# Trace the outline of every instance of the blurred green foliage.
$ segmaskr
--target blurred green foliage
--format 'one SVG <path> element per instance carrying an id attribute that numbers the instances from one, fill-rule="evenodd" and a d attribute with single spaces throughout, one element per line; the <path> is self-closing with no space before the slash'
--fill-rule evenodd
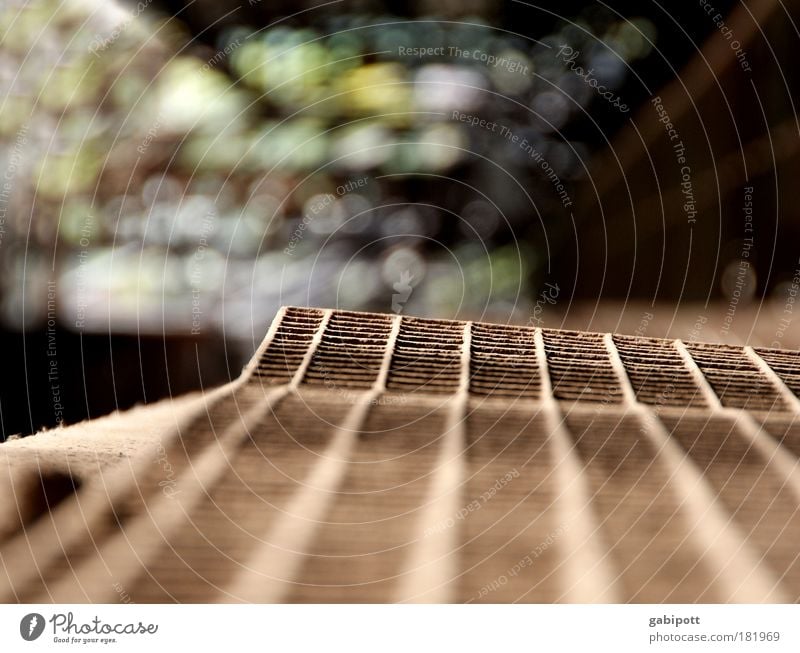
<path id="1" fill-rule="evenodd" d="M 454 110 L 493 120 L 533 142 L 568 187 L 581 177 L 589 145 L 568 130 L 597 101 L 596 94 L 553 56 L 555 47 L 568 42 L 612 89 L 622 86 L 630 63 L 647 55 L 656 31 L 647 20 L 626 21 L 597 11 L 560 24 L 553 33 L 524 36 L 492 25 L 481 15 L 454 21 L 346 13 L 317 20 L 314 13 L 262 29 L 240 26 L 225 30 L 215 49 L 193 41 L 179 19 L 160 16 L 151 5 L 135 18 L 114 5 L 44 0 L 33 5 L 12 3 L 0 11 L 3 57 L 0 67 L 0 137 L 9 162 L 17 161 L 3 200 L 3 321 L 21 328 L 45 319 L 42 279 L 59 280 L 59 320 L 76 329 L 186 332 L 192 327 L 192 296 L 200 296 L 204 328 L 218 328 L 233 336 L 259 335 L 280 303 L 307 303 L 390 311 L 394 284 L 405 272 L 413 289 L 403 310 L 419 314 L 528 310 L 546 271 L 548 251 L 543 221 L 569 221 L 537 163 L 495 133 L 452 119 Z M 415 56 L 403 52 L 434 48 L 442 54 Z"/>

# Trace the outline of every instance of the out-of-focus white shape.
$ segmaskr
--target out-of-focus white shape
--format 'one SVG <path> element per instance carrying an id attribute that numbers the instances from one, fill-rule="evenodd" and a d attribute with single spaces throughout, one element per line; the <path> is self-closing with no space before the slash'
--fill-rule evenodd
<path id="1" fill-rule="evenodd" d="M 426 263 L 422 256 L 415 250 L 406 246 L 399 246 L 391 250 L 386 254 L 381 268 L 381 272 L 384 282 L 391 287 L 402 279 L 406 280 L 409 286 L 413 288 L 423 280 L 426 272 Z"/>
<path id="2" fill-rule="evenodd" d="M 501 63 L 489 68 L 489 75 L 495 87 L 500 93 L 512 95 L 520 94 L 530 88 L 533 78 L 533 62 L 525 53 L 514 49 L 507 49 L 497 53 L 497 58 Z"/>
<path id="3" fill-rule="evenodd" d="M 755 294 L 757 286 L 757 278 L 756 271 L 751 262 L 743 259 L 735 259 L 726 264 L 721 276 L 720 283 L 722 291 L 725 297 L 732 301 L 741 302 L 747 302 L 751 300 Z"/>
<path id="4" fill-rule="evenodd" d="M 369 261 L 350 260 L 344 267 L 337 281 L 335 305 L 342 308 L 353 308 L 363 305 L 378 294 L 382 287 L 380 277 L 374 273 L 374 264 Z"/>
<path id="5" fill-rule="evenodd" d="M 444 64 L 429 64 L 421 67 L 417 72 L 414 83 L 414 101 L 417 108 L 424 111 L 471 111 L 481 105 L 486 86 L 485 76 L 479 71 L 469 68 Z"/>
<path id="6" fill-rule="evenodd" d="M 545 91 L 536 95 L 531 103 L 531 107 L 536 114 L 540 117 L 538 124 L 543 131 L 558 130 L 566 121 L 569 115 L 569 107 L 568 102 L 563 93 L 552 91 Z"/>
<path id="7" fill-rule="evenodd" d="M 371 123 L 348 128 L 339 132 L 335 138 L 333 146 L 333 156 L 337 166 L 350 170 L 363 170 L 379 166 L 385 162 L 390 155 L 394 139 L 390 131 L 376 123 Z"/>
<path id="8" fill-rule="evenodd" d="M 443 171 L 455 165 L 464 155 L 464 149 L 467 144 L 463 131 L 453 124 L 447 123 L 437 123 L 423 130 L 419 137 L 419 157 L 421 166 L 430 170 Z"/>

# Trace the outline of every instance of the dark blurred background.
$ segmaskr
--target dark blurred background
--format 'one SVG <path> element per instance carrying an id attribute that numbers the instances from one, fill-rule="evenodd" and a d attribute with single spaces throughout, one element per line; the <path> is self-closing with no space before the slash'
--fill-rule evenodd
<path id="1" fill-rule="evenodd" d="M 688 323 L 701 314 L 705 340 L 746 339 L 758 322 L 771 346 L 792 346 L 792 302 L 800 282 L 799 210 L 794 198 L 800 136 L 794 101 L 798 91 L 796 2 L 701 0 L 663 5 L 657 2 L 408 2 L 160 1 L 118 4 L 99 0 L 10 2 L 0 8 L 0 329 L 5 363 L 0 382 L 0 414 L 4 438 L 224 382 L 240 373 L 282 303 L 575 328 L 622 328 L 645 335 L 656 311 L 665 325 L 686 307 Z"/>

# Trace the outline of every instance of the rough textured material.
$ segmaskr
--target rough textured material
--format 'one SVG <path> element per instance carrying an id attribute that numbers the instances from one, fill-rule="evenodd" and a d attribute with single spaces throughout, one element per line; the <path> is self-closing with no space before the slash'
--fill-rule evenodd
<path id="1" fill-rule="evenodd" d="M 255 358 L 238 381 L 213 392 L 5 444 L 0 449 L 8 498 L 0 515 L 0 596 L 5 601 L 314 601 L 534 601 L 741 602 L 796 601 L 800 596 L 799 456 L 800 452 L 800 353 L 600 334 L 288 307 L 280 312 Z"/>

